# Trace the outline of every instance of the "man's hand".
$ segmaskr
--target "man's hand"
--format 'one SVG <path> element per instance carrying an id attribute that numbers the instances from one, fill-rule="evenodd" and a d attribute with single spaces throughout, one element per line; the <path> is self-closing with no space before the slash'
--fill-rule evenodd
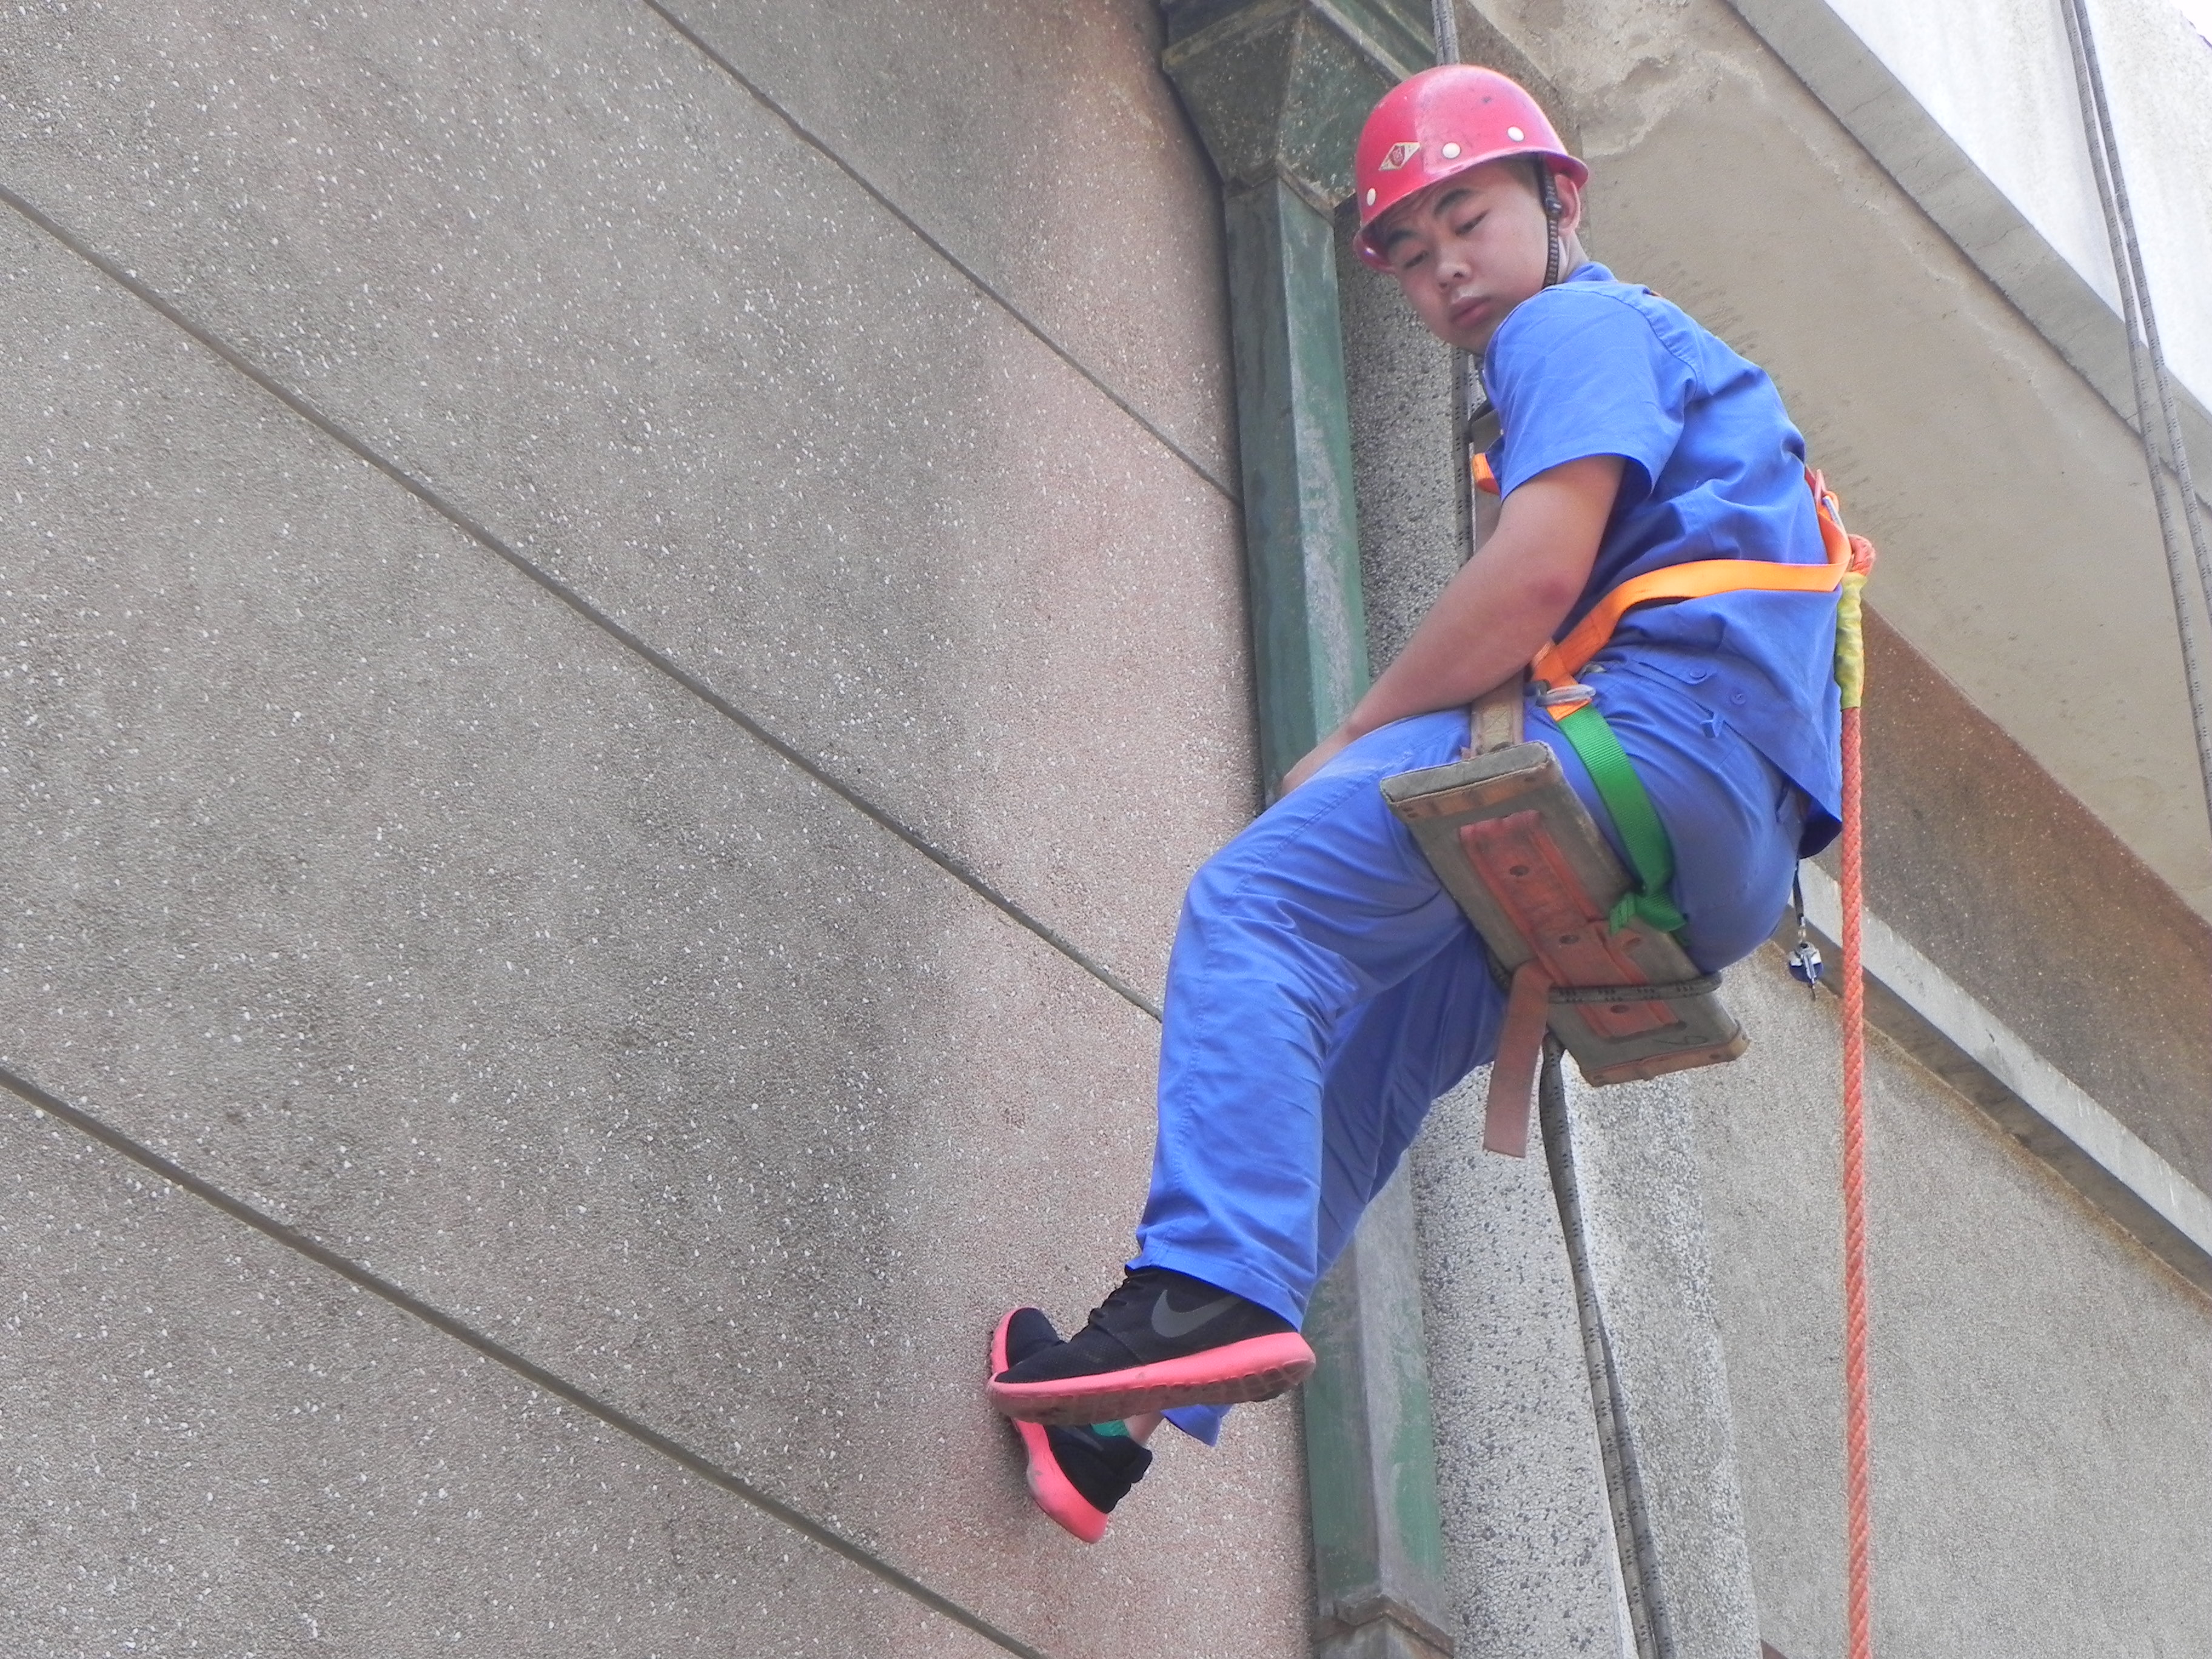
<path id="1" fill-rule="evenodd" d="M 1301 786 L 1353 739 L 1340 727 L 1326 736 L 1285 774 L 1279 787 L 1277 798 L 1285 796 Z"/>

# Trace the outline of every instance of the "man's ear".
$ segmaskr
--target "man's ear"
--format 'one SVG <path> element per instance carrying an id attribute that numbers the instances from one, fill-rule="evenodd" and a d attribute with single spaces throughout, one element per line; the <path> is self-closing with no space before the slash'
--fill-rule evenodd
<path id="1" fill-rule="evenodd" d="M 1565 173 L 1554 172 L 1553 178 L 1554 189 L 1561 207 L 1559 229 L 1563 236 L 1571 234 L 1578 228 L 1582 216 L 1583 202 L 1583 188 L 1580 183 Z"/>

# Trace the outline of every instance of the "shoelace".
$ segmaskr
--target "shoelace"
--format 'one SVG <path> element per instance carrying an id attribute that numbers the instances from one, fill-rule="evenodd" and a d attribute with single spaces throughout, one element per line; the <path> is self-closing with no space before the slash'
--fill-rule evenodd
<path id="1" fill-rule="evenodd" d="M 1130 1273 L 1122 1282 L 1101 1304 L 1090 1312 L 1085 1329 L 1097 1328 L 1102 1334 L 1111 1334 L 1106 1321 L 1109 1313 L 1127 1304 L 1146 1288 L 1138 1283 L 1134 1275 Z"/>

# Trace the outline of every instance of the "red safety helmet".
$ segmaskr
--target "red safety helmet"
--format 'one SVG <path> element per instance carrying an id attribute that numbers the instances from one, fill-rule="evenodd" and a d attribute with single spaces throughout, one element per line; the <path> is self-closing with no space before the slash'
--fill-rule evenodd
<path id="1" fill-rule="evenodd" d="M 1428 186 L 1485 163 L 1519 156 L 1542 156 L 1553 168 L 1582 184 L 1589 176 L 1588 167 L 1567 151 L 1542 109 L 1522 87 L 1499 72 L 1477 65 L 1445 64 L 1417 73 L 1384 94 L 1365 122 L 1355 152 L 1355 182 L 1360 226 L 1353 245 L 1364 263 L 1387 270 L 1387 261 L 1368 237 L 1372 228 L 1390 209 Z"/>

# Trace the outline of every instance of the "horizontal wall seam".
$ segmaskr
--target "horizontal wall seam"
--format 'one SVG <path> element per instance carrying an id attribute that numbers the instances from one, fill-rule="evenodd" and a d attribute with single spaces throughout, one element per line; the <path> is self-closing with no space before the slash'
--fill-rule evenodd
<path id="1" fill-rule="evenodd" d="M 1018 307 L 1012 298 L 940 240 L 783 104 L 739 69 L 660 0 L 640 2 L 805 144 L 838 169 L 902 227 L 1107 398 L 1200 478 L 1233 502 L 1242 502 L 1237 486 L 1215 472 Z"/>
<path id="2" fill-rule="evenodd" d="M 753 1507 L 1020 1659 L 1046 1659 L 1042 1653 L 892 1565 L 869 1550 L 619 1408 L 545 1369 L 359 1264 L 197 1176 L 100 1119 L 9 1070 L 0 1068 L 0 1085 L 38 1110 L 111 1150 L 292 1252 L 314 1263 L 494 1362 L 534 1387 L 562 1401 Z"/>
<path id="3" fill-rule="evenodd" d="M 1993 1119 L 2112 1220 L 2199 1290 L 2212 1295 L 2212 1199 L 1965 989 L 1878 919 L 1869 914 L 1863 927 L 1869 1022 Z M 1809 863 L 1802 872 L 1808 921 L 1832 950 L 1839 934 L 1841 913 L 1837 884 Z"/>
<path id="4" fill-rule="evenodd" d="M 995 888 L 962 860 L 938 846 L 836 775 L 832 770 L 715 690 L 711 684 L 643 640 L 549 571 L 520 553 L 430 486 L 339 424 L 223 340 L 188 317 L 171 301 L 3 185 L 0 186 L 0 201 L 150 308 L 329 438 L 412 495 L 416 500 L 657 672 L 686 690 L 817 783 L 908 846 L 1155 1021 L 1161 1018 L 1158 1006 L 1055 930 Z"/>

